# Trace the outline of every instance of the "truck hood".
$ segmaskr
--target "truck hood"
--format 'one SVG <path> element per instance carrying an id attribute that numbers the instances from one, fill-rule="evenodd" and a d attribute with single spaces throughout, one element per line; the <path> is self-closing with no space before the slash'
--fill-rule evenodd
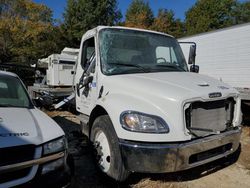
<path id="1" fill-rule="evenodd" d="M 107 111 L 110 116 L 116 130 L 118 137 L 121 139 L 150 142 L 168 142 L 190 140 L 192 136 L 188 132 L 185 125 L 183 110 L 186 103 L 197 101 L 219 100 L 237 95 L 237 91 L 233 88 L 218 80 L 199 74 L 187 72 L 163 72 L 159 73 L 153 73 L 131 74 L 102 77 L 103 87 L 103 92 L 99 92 L 102 94 L 98 101 L 100 106 L 103 106 Z M 169 125 L 169 133 L 163 134 L 157 134 L 137 133 L 128 131 L 122 128 L 120 121 L 120 114 L 127 111 L 135 111 L 160 117 Z"/>
<path id="2" fill-rule="evenodd" d="M 148 95 L 164 98 L 167 98 L 171 100 L 182 101 L 187 99 L 198 98 L 209 99 L 209 94 L 219 92 L 222 96 L 220 97 L 225 97 L 229 94 L 234 94 L 238 93 L 235 89 L 224 83 L 220 81 L 213 78 L 195 73 L 185 72 L 167 72 L 162 73 L 156 73 L 138 74 L 134 74 L 120 75 L 115 77 L 117 78 L 112 79 L 113 88 L 117 88 L 115 90 L 119 91 L 121 86 L 123 91 L 127 91 L 136 95 L 143 93 L 143 96 Z"/>
<path id="3" fill-rule="evenodd" d="M 35 108 L 36 109 L 18 108 L 9 108 L 3 107 L 5 108 L 0 108 L 0 147 L 8 147 L 28 144 L 39 145 L 64 135 L 64 133 L 60 127 L 50 118 L 45 114 L 39 110 Z"/>

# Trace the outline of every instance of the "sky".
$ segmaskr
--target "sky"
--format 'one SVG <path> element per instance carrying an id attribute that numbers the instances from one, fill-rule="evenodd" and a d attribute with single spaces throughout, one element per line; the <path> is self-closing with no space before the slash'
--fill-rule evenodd
<path id="1" fill-rule="evenodd" d="M 157 15 L 158 9 L 160 8 L 164 8 L 171 9 L 174 11 L 176 19 L 177 18 L 179 18 L 183 20 L 185 16 L 185 12 L 197 1 L 195 0 L 148 0 L 149 4 L 155 15 Z M 66 6 L 67 2 L 67 0 L 32 0 L 37 3 L 41 3 L 46 5 L 53 10 L 53 17 L 56 19 L 63 19 L 62 15 Z M 133 0 L 118 0 L 118 7 L 121 11 L 123 16 L 123 21 L 125 18 L 125 14 L 128 7 L 132 1 Z"/>
<path id="2" fill-rule="evenodd" d="M 175 14 L 175 18 L 179 18 L 182 20 L 186 19 L 185 18 L 185 12 L 191 7 L 195 4 L 196 0 L 146 0 L 149 2 L 150 6 L 153 11 L 155 16 L 156 16 L 159 8 L 164 8 L 173 10 Z M 34 2 L 41 3 L 46 5 L 53 10 L 53 17 L 56 19 L 63 19 L 63 13 L 67 3 L 67 0 L 33 0 Z M 123 16 L 123 21 L 125 18 L 125 14 L 128 7 L 132 1 L 133 0 L 117 0 L 118 2 L 118 7 L 121 11 Z M 239 0 L 242 1 L 247 1 L 245 0 Z"/>

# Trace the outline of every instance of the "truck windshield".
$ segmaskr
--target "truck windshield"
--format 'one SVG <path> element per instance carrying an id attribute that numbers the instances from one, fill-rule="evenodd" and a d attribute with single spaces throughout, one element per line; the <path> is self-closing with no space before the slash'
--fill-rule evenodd
<path id="1" fill-rule="evenodd" d="M 163 35 L 154 33 L 124 29 L 104 29 L 100 31 L 100 56 L 102 72 L 106 75 L 124 74 L 152 72 L 188 71 L 185 59 L 182 52 L 180 47 L 176 39 Z"/>
<path id="2" fill-rule="evenodd" d="M 26 91 L 18 78 L 10 76 L 2 75 L 0 75 L 0 107 L 13 107 L 28 108 L 32 107 L 32 105 Z"/>

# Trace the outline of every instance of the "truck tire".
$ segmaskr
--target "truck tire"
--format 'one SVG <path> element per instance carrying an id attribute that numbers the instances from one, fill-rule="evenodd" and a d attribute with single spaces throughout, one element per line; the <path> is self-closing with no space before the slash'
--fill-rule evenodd
<path id="1" fill-rule="evenodd" d="M 123 181 L 128 177 L 129 173 L 125 168 L 123 163 L 119 146 L 118 138 L 113 127 L 113 125 L 108 115 L 102 115 L 97 118 L 94 122 L 91 130 L 91 134 L 90 139 L 93 144 L 94 148 L 94 152 L 96 160 L 96 163 L 99 169 L 110 177 L 118 181 Z"/>

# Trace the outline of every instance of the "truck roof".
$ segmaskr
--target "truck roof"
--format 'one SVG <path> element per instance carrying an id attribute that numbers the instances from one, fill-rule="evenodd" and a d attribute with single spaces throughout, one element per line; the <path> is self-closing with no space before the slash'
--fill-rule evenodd
<path id="1" fill-rule="evenodd" d="M 18 77 L 15 73 L 10 72 L 6 71 L 1 71 L 0 69 L 0 76 L 3 75 L 7 76 Z"/>
<path id="2" fill-rule="evenodd" d="M 84 35 L 87 35 L 98 32 L 103 29 L 108 29 L 106 28 L 115 29 L 122 29 L 131 30 L 140 31 L 152 33 L 159 34 L 174 38 L 174 37 L 168 34 L 161 32 L 160 32 L 149 30 L 137 28 L 128 27 L 118 26 L 98 26 L 92 29 L 87 31 Z"/>

